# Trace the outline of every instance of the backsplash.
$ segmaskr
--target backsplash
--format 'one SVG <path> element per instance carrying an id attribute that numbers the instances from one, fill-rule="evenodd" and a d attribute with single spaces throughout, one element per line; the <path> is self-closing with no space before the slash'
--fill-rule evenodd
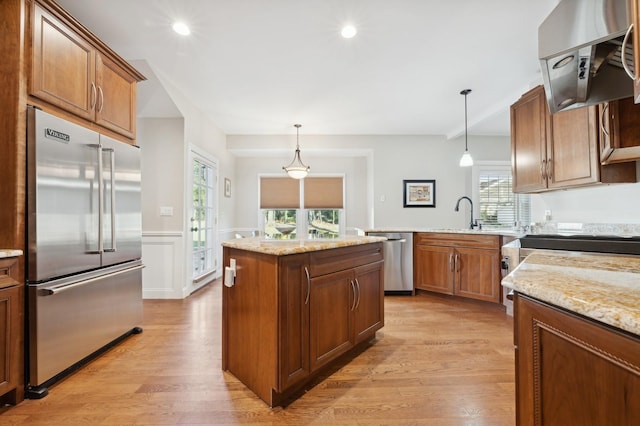
<path id="1" fill-rule="evenodd" d="M 640 236 L 640 224 L 623 224 L 601 223 L 578 223 L 556 222 L 540 222 L 531 224 L 528 233 L 533 234 L 567 234 L 600 235 L 633 236 Z"/>

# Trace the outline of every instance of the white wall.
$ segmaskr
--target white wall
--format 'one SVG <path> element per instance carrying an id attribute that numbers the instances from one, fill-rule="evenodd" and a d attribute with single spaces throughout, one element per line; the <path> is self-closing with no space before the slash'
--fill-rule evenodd
<path id="1" fill-rule="evenodd" d="M 143 272 L 143 298 L 182 298 L 185 291 L 184 244 L 184 208 L 185 166 L 184 155 L 184 120 L 180 118 L 148 118 L 137 120 L 137 141 L 141 148 L 142 178 L 142 260 L 145 265 Z M 173 209 L 173 216 L 160 216 L 160 207 L 169 207 Z"/>
<path id="2" fill-rule="evenodd" d="M 532 222 L 544 222 L 544 210 L 551 210 L 552 216 L 551 222 L 607 223 L 613 223 L 640 224 L 640 183 L 632 183 L 628 184 L 614 184 L 555 191 L 536 195 L 532 195 Z M 636 162 L 637 174 L 640 178 L 640 162 Z"/>
<path id="3" fill-rule="evenodd" d="M 160 81 L 184 118 L 147 118 L 138 120 L 138 141 L 142 148 L 143 178 L 143 260 L 146 266 L 143 272 L 143 298 L 183 298 L 195 289 L 191 279 L 191 259 L 188 216 L 191 203 L 191 189 L 187 187 L 190 170 L 189 152 L 194 147 L 212 157 L 216 163 L 219 177 L 218 184 L 218 219 L 217 264 L 222 265 L 221 237 L 233 228 L 235 206 L 232 198 L 224 197 L 224 177 L 234 179 L 235 157 L 226 150 L 226 135 L 199 110 L 195 107 L 174 87 L 158 75 Z M 159 216 L 160 206 L 173 207 L 173 216 Z M 221 268 L 219 267 L 211 279 L 221 276 Z"/>
<path id="4" fill-rule="evenodd" d="M 441 136 L 301 136 L 300 142 L 303 161 L 311 166 L 311 173 L 345 172 L 347 176 L 347 194 L 358 194 L 347 201 L 347 227 L 372 228 L 409 227 L 413 228 L 436 227 L 465 227 L 468 221 L 466 212 L 455 213 L 453 209 L 458 198 L 463 195 L 470 195 L 470 169 L 459 168 L 458 161 L 464 149 L 464 139 L 448 140 Z M 236 159 L 236 187 L 244 194 L 236 201 L 237 216 L 236 225 L 240 227 L 256 227 L 258 202 L 257 193 L 258 173 L 282 173 L 282 166 L 290 162 L 295 146 L 295 136 L 250 136 L 228 135 L 227 148 L 241 156 Z M 436 208 L 403 208 L 403 183 L 404 179 L 436 179 Z M 509 137 L 472 137 L 469 141 L 469 148 L 475 160 L 510 160 Z M 272 151 L 268 155 L 265 146 Z M 265 151 L 250 156 L 256 151 Z"/>
<path id="5" fill-rule="evenodd" d="M 143 232 L 182 232 L 184 220 L 183 203 L 183 194 L 185 182 L 184 155 L 184 118 L 156 118 L 154 119 L 140 119 L 137 123 L 137 143 L 141 147 L 142 177 L 142 196 Z M 160 206 L 172 207 L 174 211 L 173 216 L 160 216 Z"/>

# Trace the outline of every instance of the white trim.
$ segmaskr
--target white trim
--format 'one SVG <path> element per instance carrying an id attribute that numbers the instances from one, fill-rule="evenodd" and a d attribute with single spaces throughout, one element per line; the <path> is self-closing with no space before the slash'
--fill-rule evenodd
<path id="1" fill-rule="evenodd" d="M 142 238 L 149 237 L 179 237 L 179 238 L 184 236 L 184 232 L 180 231 L 146 231 L 142 232 Z"/>
<path id="2" fill-rule="evenodd" d="M 184 280 L 184 258 L 179 254 L 183 252 L 183 245 L 184 239 L 181 234 L 176 232 L 164 236 L 161 232 L 151 236 L 147 231 L 142 237 L 142 260 L 145 265 L 142 273 L 143 281 L 143 299 L 182 299 L 187 295 Z"/>

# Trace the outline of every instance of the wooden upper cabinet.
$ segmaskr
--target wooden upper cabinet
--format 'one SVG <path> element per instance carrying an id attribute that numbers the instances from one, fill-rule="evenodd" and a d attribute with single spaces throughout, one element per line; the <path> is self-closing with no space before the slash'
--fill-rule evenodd
<path id="1" fill-rule="evenodd" d="M 35 19 L 33 29 L 33 61 L 29 91 L 32 95 L 83 118 L 91 120 L 94 115 L 94 108 L 97 95 L 95 83 L 95 49 L 89 43 L 67 27 L 53 15 L 36 3 L 34 10 Z"/>
<path id="2" fill-rule="evenodd" d="M 135 139 L 136 105 L 136 83 L 145 78 L 77 22 L 56 4 L 48 0 L 41 0 L 33 5 L 32 36 L 32 60 L 29 87 L 32 102 L 39 106 L 40 101 L 122 135 L 129 139 Z"/>
<path id="3" fill-rule="evenodd" d="M 514 192 L 536 192 L 546 188 L 546 161 L 547 117 L 549 116 L 543 87 L 539 86 L 524 94 L 516 103 L 511 106 L 511 151 Z"/>
<path id="4" fill-rule="evenodd" d="M 583 107 L 560 112 L 552 115 L 548 112 L 543 86 L 538 86 L 525 94 L 511 106 L 511 140 L 514 192 L 527 193 L 604 183 L 636 182 L 635 164 L 629 163 L 603 166 L 600 162 L 599 135 L 600 122 L 598 106 Z"/>
<path id="5" fill-rule="evenodd" d="M 550 136 L 547 141 L 547 165 L 546 169 L 547 187 L 551 189 L 595 183 L 599 183 L 599 155 L 597 126 L 597 107 L 584 107 L 560 112 L 550 116 Z"/>
<path id="6" fill-rule="evenodd" d="M 127 73 L 114 62 L 99 53 L 96 56 L 96 78 L 98 94 L 95 111 L 96 112 L 95 121 L 101 125 L 131 138 L 135 138 L 136 108 L 136 79 Z"/>
<path id="7" fill-rule="evenodd" d="M 624 99 L 610 102 L 600 107 L 600 116 L 602 119 L 600 130 L 601 160 L 602 164 L 607 164 L 640 160 L 640 105 L 634 104 L 634 99 L 631 97 Z"/>

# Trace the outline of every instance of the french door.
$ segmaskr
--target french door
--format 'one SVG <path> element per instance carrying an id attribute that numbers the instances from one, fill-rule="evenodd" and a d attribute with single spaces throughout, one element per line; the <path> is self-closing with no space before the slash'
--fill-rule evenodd
<path id="1" fill-rule="evenodd" d="M 192 196 L 190 224 L 191 246 L 191 267 L 192 291 L 209 281 L 207 279 L 217 269 L 216 236 L 217 221 L 216 217 L 217 205 L 217 168 L 215 162 L 192 151 L 191 171 L 192 169 L 191 190 Z"/>

